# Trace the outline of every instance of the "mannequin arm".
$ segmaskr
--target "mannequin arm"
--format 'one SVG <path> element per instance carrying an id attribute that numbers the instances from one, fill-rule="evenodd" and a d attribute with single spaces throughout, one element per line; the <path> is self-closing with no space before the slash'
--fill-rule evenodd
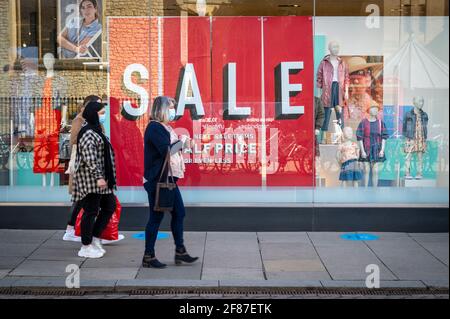
<path id="1" fill-rule="evenodd" d="M 363 141 L 362 140 L 358 141 L 358 142 L 361 154 L 362 159 L 363 158 L 366 158 L 367 156 L 367 155 L 364 149 Z"/>
<path id="2" fill-rule="evenodd" d="M 382 156 L 383 158 L 385 151 L 385 147 L 386 141 L 384 138 L 382 141 L 382 147 L 380 152 L 380 156 Z"/>

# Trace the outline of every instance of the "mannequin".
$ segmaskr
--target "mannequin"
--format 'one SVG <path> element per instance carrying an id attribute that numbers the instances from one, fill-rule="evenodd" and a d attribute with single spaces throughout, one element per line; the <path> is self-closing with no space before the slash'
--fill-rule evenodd
<path id="1" fill-rule="evenodd" d="M 411 163 L 412 155 L 416 152 L 418 161 L 416 179 L 422 179 L 423 161 L 423 155 L 427 149 L 427 135 L 428 115 L 422 110 L 424 105 L 424 97 L 414 97 L 413 100 L 414 109 L 411 111 L 405 114 L 403 122 L 403 134 L 406 139 L 404 149 L 405 154 L 406 152 L 406 163 L 405 161 L 406 172 L 405 179 L 412 179 L 411 172 Z"/>
<path id="2" fill-rule="evenodd" d="M 337 159 L 341 166 L 341 172 L 339 178 L 343 187 L 354 187 L 358 186 L 358 181 L 362 179 L 362 174 L 358 160 L 360 156 L 360 149 L 357 143 L 353 141 L 353 131 L 351 127 L 345 127 L 343 130 L 343 143 L 339 145 L 337 155 Z"/>
<path id="3" fill-rule="evenodd" d="M 320 96 L 325 109 L 325 116 L 324 123 L 322 127 L 322 131 L 327 131 L 331 114 L 331 110 L 335 108 L 336 118 L 341 126 L 344 127 L 344 121 L 342 112 L 342 108 L 349 96 L 349 72 L 347 64 L 339 56 L 340 47 L 338 42 L 333 41 L 329 43 L 328 49 L 330 54 L 324 57 L 318 68 L 317 77 L 317 85 Z"/>
<path id="4" fill-rule="evenodd" d="M 43 62 L 47 72 L 46 75 L 47 78 L 53 78 L 54 76 L 54 71 L 55 59 L 52 53 L 46 53 L 43 58 Z"/>
<path id="5" fill-rule="evenodd" d="M 43 60 L 44 65 L 46 69 L 46 79 L 50 79 L 51 82 L 55 76 L 54 66 L 55 64 L 55 58 L 53 54 L 52 53 L 48 53 L 44 55 Z M 67 105 L 62 104 L 64 105 L 61 105 L 61 129 L 64 129 L 67 125 Z"/>
<path id="6" fill-rule="evenodd" d="M 378 119 L 379 107 L 378 105 L 372 105 L 369 110 L 369 115 L 368 119 L 365 119 L 359 124 L 357 132 L 357 138 L 361 150 L 360 161 L 364 163 L 365 167 L 365 187 L 368 187 L 369 183 L 370 174 L 372 171 L 372 187 L 378 187 L 378 178 L 379 164 L 385 161 L 385 144 L 388 137 L 387 130 L 384 122 L 380 119 Z"/>

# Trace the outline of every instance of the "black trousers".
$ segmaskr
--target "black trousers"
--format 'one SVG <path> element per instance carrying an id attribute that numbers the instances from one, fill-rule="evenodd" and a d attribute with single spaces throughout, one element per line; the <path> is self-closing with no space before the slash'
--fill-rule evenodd
<path id="1" fill-rule="evenodd" d="M 84 211 L 83 217 L 81 223 L 81 236 L 83 245 L 91 245 L 93 237 L 99 238 L 105 228 L 108 224 L 116 208 L 116 199 L 114 194 L 98 194 L 90 193 L 82 201 L 82 207 Z"/>
<path id="2" fill-rule="evenodd" d="M 70 226 L 76 227 L 75 226 L 78 215 L 82 208 L 82 201 L 77 201 L 75 202 L 74 202 L 71 208 L 71 215 L 69 220 L 67 224 Z"/>

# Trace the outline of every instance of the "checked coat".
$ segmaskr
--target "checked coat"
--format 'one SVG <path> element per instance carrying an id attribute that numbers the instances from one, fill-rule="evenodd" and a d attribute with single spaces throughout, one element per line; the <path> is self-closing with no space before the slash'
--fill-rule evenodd
<path id="1" fill-rule="evenodd" d="M 105 144 L 102 139 L 101 136 L 92 130 L 87 130 L 83 135 L 79 142 L 75 166 L 75 171 L 73 181 L 72 201 L 77 201 L 81 200 L 90 193 L 103 194 L 108 194 L 113 193 L 114 190 L 109 188 L 101 189 L 97 186 L 97 180 L 104 178 L 105 180 L 105 171 L 104 154 Z M 114 151 L 111 146 L 111 157 L 114 173 L 116 177 L 115 158 Z"/>

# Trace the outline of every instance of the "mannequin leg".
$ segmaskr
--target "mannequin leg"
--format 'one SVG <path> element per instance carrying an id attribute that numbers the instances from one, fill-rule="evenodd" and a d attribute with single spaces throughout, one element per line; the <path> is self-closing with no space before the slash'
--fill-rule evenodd
<path id="1" fill-rule="evenodd" d="M 405 163 L 405 175 L 406 177 L 410 177 L 411 175 L 411 165 L 412 153 L 410 152 L 406 154 Z"/>
<path id="2" fill-rule="evenodd" d="M 417 155 L 418 160 L 417 163 L 417 169 L 416 178 L 422 178 L 423 176 L 423 154 L 422 152 L 418 152 Z"/>
<path id="3" fill-rule="evenodd" d="M 353 181 L 352 185 L 353 184 L 352 186 L 354 187 L 358 187 L 358 181 Z"/>
<path id="4" fill-rule="evenodd" d="M 378 187 L 378 175 L 379 163 L 374 163 L 372 167 L 372 186 L 374 187 Z"/>
<path id="5" fill-rule="evenodd" d="M 365 176 L 364 181 L 365 185 L 363 185 L 367 188 L 369 184 L 370 172 L 370 168 L 371 166 L 369 162 L 364 162 L 364 178 Z"/>

